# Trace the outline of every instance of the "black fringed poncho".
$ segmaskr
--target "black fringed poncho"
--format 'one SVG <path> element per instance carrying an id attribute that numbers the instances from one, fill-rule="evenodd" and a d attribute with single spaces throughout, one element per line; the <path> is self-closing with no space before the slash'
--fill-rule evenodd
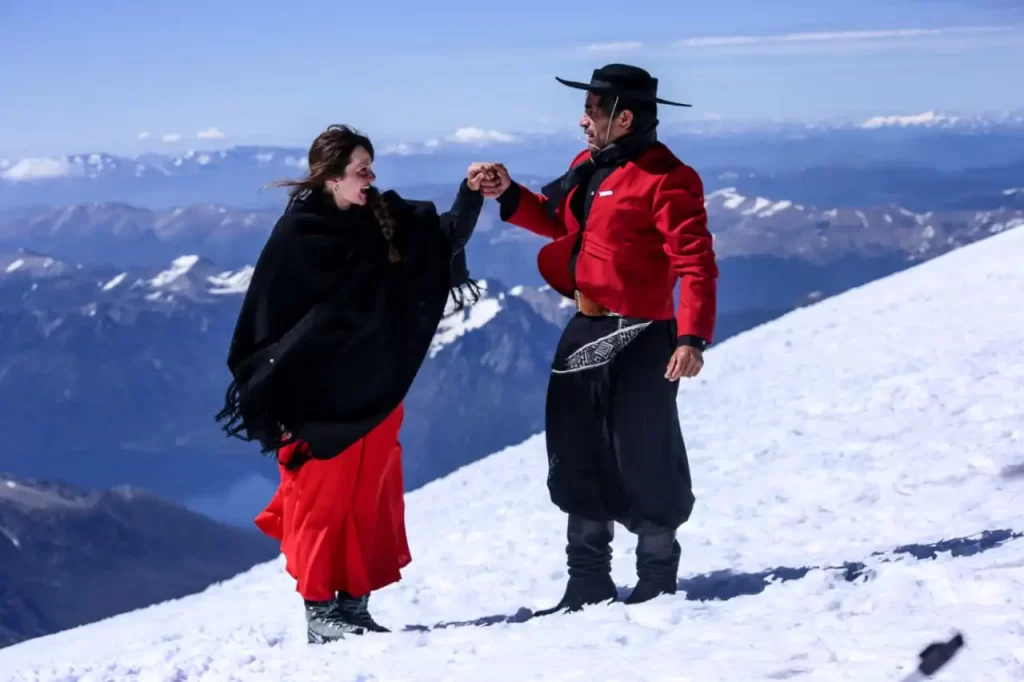
<path id="1" fill-rule="evenodd" d="M 217 416 L 228 435 L 260 443 L 264 453 L 296 440 L 304 444 L 305 458 L 331 459 L 371 431 L 404 399 L 424 359 L 452 294 L 459 308 L 467 295 L 480 294 L 467 271 L 464 248 L 475 228 L 484 199 L 463 182 L 450 210 L 439 215 L 433 203 L 404 200 L 392 190 L 381 196 L 396 224 L 393 241 L 401 257 L 398 263 L 389 262 L 388 245 L 370 207 L 353 207 L 343 212 L 323 193 L 308 193 L 292 202 L 276 225 L 259 258 L 240 311 L 227 362 L 234 379 L 227 392 L 225 407 Z"/>

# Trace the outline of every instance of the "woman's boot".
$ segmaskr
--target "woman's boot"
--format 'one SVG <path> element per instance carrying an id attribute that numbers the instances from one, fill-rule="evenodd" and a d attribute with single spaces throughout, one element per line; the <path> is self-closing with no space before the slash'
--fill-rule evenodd
<path id="1" fill-rule="evenodd" d="M 336 599 L 322 601 L 314 601 L 304 600 L 307 629 L 307 641 L 311 644 L 322 644 L 343 639 L 348 635 L 358 635 L 363 633 L 363 629 L 349 622 L 337 609 Z"/>
<path id="2" fill-rule="evenodd" d="M 354 597 L 344 592 L 340 592 L 336 600 L 336 610 L 346 622 L 369 631 L 382 633 L 391 631 L 376 622 L 369 613 L 368 607 L 369 593 L 360 597 Z"/>

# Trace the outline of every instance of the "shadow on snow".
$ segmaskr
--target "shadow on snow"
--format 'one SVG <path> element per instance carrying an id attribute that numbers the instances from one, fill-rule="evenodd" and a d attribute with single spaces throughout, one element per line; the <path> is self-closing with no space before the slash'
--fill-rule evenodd
<path id="1" fill-rule="evenodd" d="M 1005 467 L 1001 473 L 1002 477 L 1010 479 L 1013 478 L 1024 478 L 1024 461 L 1023 463 Z"/>
<path id="2" fill-rule="evenodd" d="M 872 579 L 872 572 L 865 562 L 848 562 L 835 566 L 778 567 L 755 573 L 737 573 L 726 569 L 679 580 L 678 587 L 688 601 L 721 601 L 760 594 L 771 584 L 801 579 L 814 570 L 834 572 L 848 582 Z M 1024 533 L 1004 529 L 984 532 L 977 535 L 940 541 L 932 544 L 911 544 L 873 553 L 871 557 L 885 563 L 909 559 L 926 560 L 936 559 L 939 554 L 948 553 L 953 557 L 972 556 L 1000 546 L 1010 541 L 1024 537 Z M 493 615 L 465 621 L 442 622 L 432 626 L 420 625 L 406 625 L 404 631 L 425 631 L 450 628 L 527 622 L 534 617 L 534 612 L 523 606 L 512 615 Z M 627 596 L 630 588 L 620 588 L 620 597 Z"/>

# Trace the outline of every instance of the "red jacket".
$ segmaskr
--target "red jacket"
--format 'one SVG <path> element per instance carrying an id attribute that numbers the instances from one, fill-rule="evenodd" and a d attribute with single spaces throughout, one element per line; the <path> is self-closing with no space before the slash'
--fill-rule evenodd
<path id="1" fill-rule="evenodd" d="M 679 336 L 694 335 L 711 343 L 716 319 L 716 285 L 718 273 L 711 235 L 708 231 L 702 180 L 696 171 L 679 160 L 665 145 L 657 142 L 632 161 L 614 170 L 600 185 L 589 212 L 576 267 L 576 289 L 615 313 L 658 320 L 676 318 Z M 519 185 L 519 203 L 505 221 L 554 240 L 539 251 L 538 264 L 541 275 L 554 290 L 571 299 L 574 295 L 570 266 L 571 253 L 581 227 L 569 207 L 574 192 L 587 190 L 583 185 L 574 188 L 557 208 L 553 220 L 546 211 L 547 198 Z M 673 312 L 673 289 L 681 277 L 679 308 Z M 574 159 L 571 168 L 589 159 L 590 151 L 584 151 Z"/>

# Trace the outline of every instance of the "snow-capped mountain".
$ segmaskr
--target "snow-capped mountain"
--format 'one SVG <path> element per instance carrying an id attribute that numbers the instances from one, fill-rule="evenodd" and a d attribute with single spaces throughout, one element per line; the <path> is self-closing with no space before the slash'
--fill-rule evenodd
<path id="1" fill-rule="evenodd" d="M 0 209 L 75 204 L 126 202 L 160 210 L 174 205 L 218 204 L 251 208 L 281 208 L 286 200 L 284 190 L 267 186 L 273 181 L 298 178 L 307 170 L 307 151 L 301 148 L 238 146 L 215 150 L 124 156 L 96 153 L 10 160 L 0 167 Z M 386 148 L 379 151 L 375 165 L 378 174 L 388 186 L 408 188 L 422 185 L 424 178 L 455 188 L 471 162 L 481 155 L 499 154 L 510 162 L 556 162 L 572 152 L 573 144 L 569 142 L 545 152 L 548 146 L 500 145 L 495 149 L 464 144 L 414 155 L 390 154 Z"/>
<path id="2" fill-rule="evenodd" d="M 0 178 L 9 182 L 28 182 L 55 179 L 127 177 L 141 178 L 196 174 L 215 166 L 226 167 L 242 165 L 278 170 L 306 168 L 306 155 L 296 149 L 284 149 L 239 147 L 230 149 L 202 152 L 192 150 L 180 155 L 148 154 L 136 158 L 115 156 L 101 153 L 77 154 L 61 157 L 26 158 L 15 161 L 6 161 L 0 172 Z"/>
<path id="3" fill-rule="evenodd" d="M 211 453 L 238 452 L 211 423 L 227 380 L 223 354 L 254 263 L 277 214 L 206 205 L 155 211 L 115 203 L 18 212 L 0 223 L 0 244 L 29 244 L 34 248 L 0 251 L 0 387 L 13 399 L 1 419 L 11 419 L 10 463 L 0 454 L 0 463 L 27 475 L 70 476 L 73 483 L 100 487 L 126 482 L 147 486 L 180 501 L 215 496 L 253 475 L 273 477 L 274 471 L 250 457 L 217 456 L 210 489 L 198 490 L 174 458 L 205 465 Z M 408 480 L 413 487 L 517 440 L 541 423 L 546 370 L 557 333 L 572 309 L 564 299 L 541 287 L 534 260 L 541 238 L 497 222 L 490 205 L 469 248 L 471 273 L 492 285 L 486 298 L 460 318 L 445 320 L 437 336 L 431 358 L 412 395 L 407 440 L 412 445 Z M 743 193 L 735 185 L 707 194 L 707 206 L 720 262 L 718 342 L 791 310 L 1024 224 L 1024 209 L 916 211 L 897 205 L 826 209 L 796 201 Z M 459 414 L 472 415 L 474 428 L 460 431 L 431 428 L 441 411 L 438 390 Z M 74 452 L 104 452 L 117 465 L 100 471 Z M 1004 186 L 996 193 L 998 205 L 1015 203 L 1022 194 Z M 55 457 L 23 459 L 42 443 Z M 153 466 L 140 467 L 139 452 L 164 453 L 147 461 Z M 488 414 L 508 414 L 500 428 L 488 423 Z M 109 420 L 116 422 L 117 443 L 111 449 Z M 234 254 L 225 265 L 208 253 Z M 105 471 L 131 476 L 111 480 Z M 521 284 L 506 291 L 501 281 Z"/>
<path id="4" fill-rule="evenodd" d="M 996 168 L 1021 162 L 1021 145 L 1024 140 L 1024 116 L 1014 113 L 999 117 L 932 113 L 870 117 L 864 120 L 748 126 L 721 122 L 663 127 L 660 136 L 682 159 L 711 178 L 723 171 L 752 168 L 764 173 L 796 172 L 811 169 L 853 166 L 867 173 L 867 184 L 883 164 L 905 173 L 928 167 L 967 172 L 982 167 Z M 305 147 L 249 146 L 121 156 L 98 152 L 78 153 L 61 156 L 0 159 L 0 209 L 99 202 L 124 202 L 155 209 L 186 205 L 214 203 L 249 208 L 282 206 L 283 191 L 265 189 L 269 182 L 301 175 L 307 160 Z M 454 187 L 472 161 L 485 160 L 503 161 L 518 178 L 542 178 L 544 182 L 562 173 L 572 158 L 585 147 L 578 132 L 570 130 L 574 121 L 566 121 L 569 132 L 512 134 L 490 131 L 467 130 L 449 140 L 380 141 L 376 165 L 381 184 L 406 189 L 429 183 Z"/>
<path id="5" fill-rule="evenodd" d="M 925 258 L 1018 224 L 1024 213 L 1024 194 L 1005 184 L 948 208 L 913 200 L 909 205 L 884 194 L 878 204 L 816 204 L 773 191 L 792 190 L 801 194 L 796 182 L 782 181 L 780 177 L 724 173 L 713 179 L 721 188 L 707 191 L 706 203 L 719 257 L 727 259 L 740 256 L 787 260 L 794 257 L 805 263 L 837 263 L 849 258 L 878 257 L 900 260 Z M 0 252 L 22 248 L 88 264 L 111 264 L 161 266 L 182 253 L 198 253 L 226 268 L 239 269 L 255 261 L 280 212 L 276 210 L 239 210 L 212 204 L 181 206 L 157 211 L 120 203 L 96 203 L 19 211 L 0 216 Z M 499 221 L 495 203 L 488 201 L 469 249 L 470 265 L 475 276 L 540 286 L 534 259 L 543 239 Z M 443 208 L 449 200 L 449 188 L 437 188 L 424 194 Z M 730 294 L 726 292 L 723 309 L 731 311 Z M 745 184 L 757 192 L 744 191 Z"/>
<path id="6" fill-rule="evenodd" d="M 253 484 L 252 475 L 273 481 L 277 470 L 251 447 L 225 438 L 213 420 L 230 379 L 224 361 L 237 313 L 253 268 L 226 269 L 196 255 L 179 256 L 163 266 L 144 268 L 74 265 L 46 256 L 17 252 L 0 257 L 0 426 L 7 443 L 0 457 L 0 469 L 93 487 L 132 483 L 204 509 L 218 518 L 247 523 L 264 488 Z M 408 451 L 406 482 L 411 488 L 516 441 L 539 428 L 543 417 L 543 394 L 550 353 L 565 317 L 552 316 L 552 310 L 570 314 L 553 292 L 517 287 L 512 294 L 495 280 L 484 280 L 484 297 L 474 307 L 443 320 L 427 362 L 408 399 L 408 414 L 403 439 Z M 228 512 L 215 501 L 239 495 L 239 485 L 249 498 L 236 501 Z M 437 423 L 449 424 L 454 416 L 467 422 L 465 429 L 437 429 Z M 193 475 L 197 469 L 206 473 L 199 481 Z M 500 424 L 487 418 L 502 413 Z"/>
<path id="7" fill-rule="evenodd" d="M 110 490 L 82 490 L 52 482 L 21 479 L 0 473 L 0 562 L 3 578 L 0 582 L 0 647 L 26 639 L 82 625 L 131 610 L 194 593 L 276 556 L 279 548 L 260 533 L 222 525 L 134 487 L 121 487 Z"/>
<path id="8" fill-rule="evenodd" d="M 833 262 L 845 256 L 899 255 L 911 259 L 927 258 L 1006 230 L 1024 225 L 1024 210 L 1007 208 L 983 211 L 935 211 L 915 212 L 898 205 L 857 208 L 820 208 L 784 200 L 743 196 L 734 186 L 708 193 L 706 203 L 715 228 L 716 252 L 722 258 L 772 255 L 780 257 L 790 256 L 817 263 Z M 1004 194 L 1009 204 L 1014 195 Z"/>
<path id="9" fill-rule="evenodd" d="M 710 349 L 702 376 L 682 384 L 679 404 L 696 490 L 696 513 L 680 533 L 683 555 L 679 594 L 639 606 L 601 605 L 576 615 L 531 618 L 531 611 L 554 604 L 565 585 L 564 518 L 547 499 L 545 442 L 541 433 L 417 490 L 406 498 L 412 560 L 401 582 L 374 595 L 375 617 L 395 631 L 311 649 L 306 643 L 301 602 L 278 559 L 197 595 L 1 650 L 0 665 L 12 682 L 171 679 L 188 682 L 214 678 L 296 680 L 347 678 L 403 680 L 646 679 L 744 680 L 811 679 L 897 680 L 911 673 L 921 648 L 960 629 L 969 644 L 940 675 L 943 680 L 1008 682 L 1024 675 L 1020 649 L 1020 614 L 1024 608 L 1024 546 L 1020 510 L 1024 504 L 1024 414 L 1024 321 L 1018 312 L 1024 296 L 1024 231 L 1014 229 L 776 320 Z M 620 530 L 614 543 L 613 578 L 627 590 L 634 580 L 633 537 Z"/>
<path id="10" fill-rule="evenodd" d="M 1024 111 L 1008 111 L 992 114 L 956 114 L 930 110 L 923 112 L 904 114 L 872 116 L 858 123 L 858 127 L 865 129 L 900 128 L 942 128 L 947 129 L 956 128 L 976 131 L 1003 127 L 1008 128 L 1024 126 Z"/>
<path id="11" fill-rule="evenodd" d="M 152 312 L 180 309 L 182 303 L 215 302 L 218 297 L 245 294 L 253 269 L 251 265 L 235 270 L 223 270 L 199 255 L 184 255 L 176 258 L 167 266 L 124 270 L 109 266 L 87 268 L 80 263 L 75 264 L 20 250 L 14 253 L 0 254 L 0 301 L 6 310 L 45 310 L 49 312 L 79 312 L 93 317 L 117 310 L 124 311 L 134 304 Z"/>

